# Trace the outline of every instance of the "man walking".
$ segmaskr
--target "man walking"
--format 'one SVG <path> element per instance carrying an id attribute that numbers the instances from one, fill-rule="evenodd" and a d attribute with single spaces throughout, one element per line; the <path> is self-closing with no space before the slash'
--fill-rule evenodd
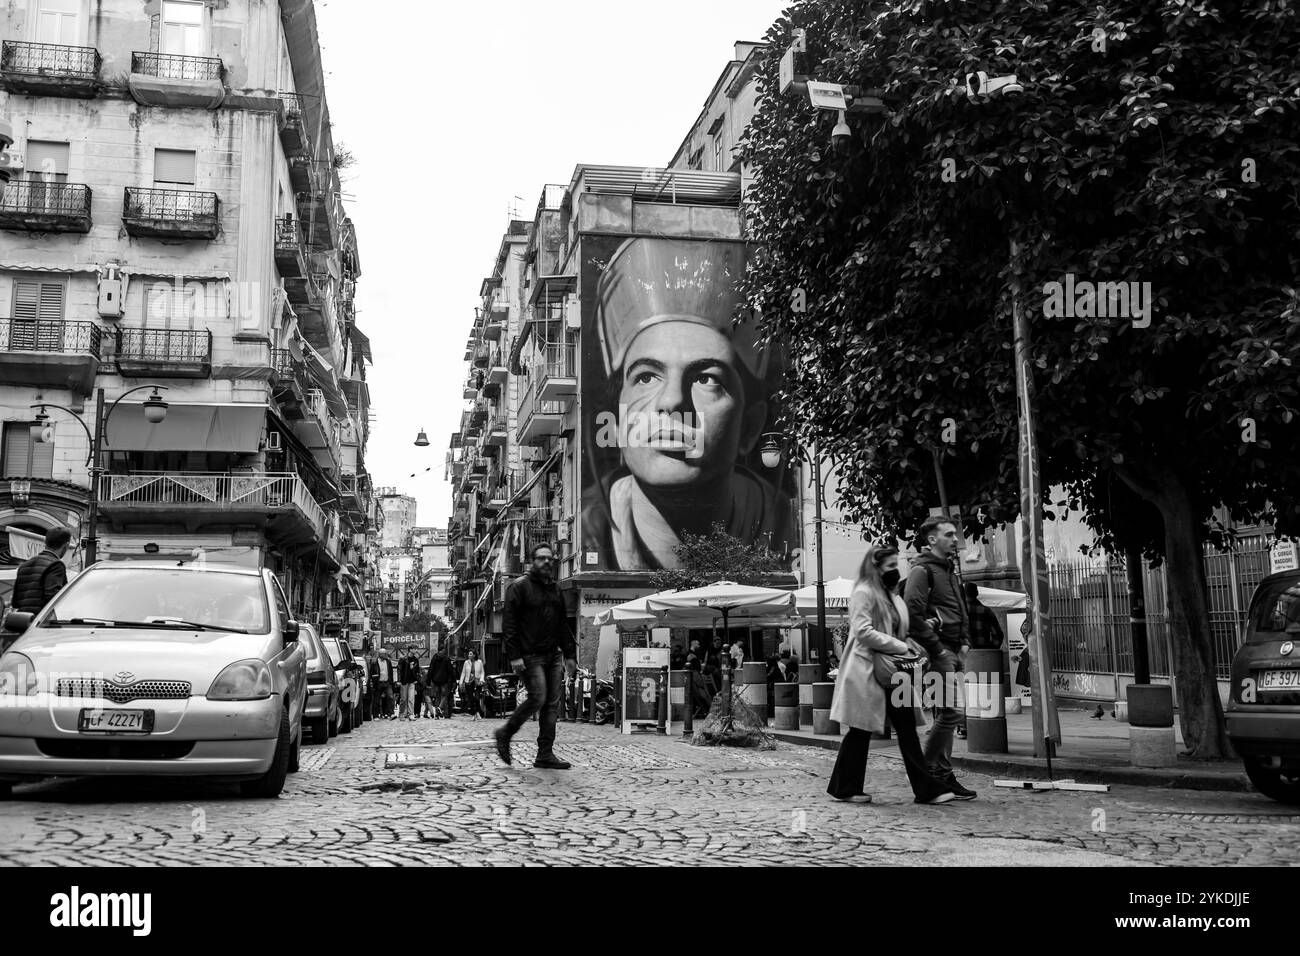
<path id="1" fill-rule="evenodd" d="M 452 718 L 453 667 L 445 652 L 439 650 L 432 659 L 428 674 L 428 679 L 432 692 L 435 717 Z"/>
<path id="2" fill-rule="evenodd" d="M 42 610 L 67 583 L 67 571 L 62 559 L 67 552 L 71 538 L 70 532 L 65 527 L 56 527 L 46 532 L 44 550 L 21 564 L 16 573 L 12 597 L 12 610 L 34 614 Z"/>
<path id="3" fill-rule="evenodd" d="M 377 676 L 377 689 L 380 701 L 383 719 L 394 719 L 394 688 L 396 683 L 397 671 L 387 648 L 382 648 L 379 652 L 376 672 Z"/>
<path id="4" fill-rule="evenodd" d="M 569 769 L 571 765 L 553 754 L 559 704 L 563 690 L 565 671 L 572 678 L 577 670 L 575 638 L 568 624 L 564 600 L 553 577 L 553 549 L 546 545 L 538 545 L 530 552 L 531 566 L 528 572 L 511 583 L 506 593 L 504 615 L 504 645 L 513 670 L 527 683 L 527 699 L 518 706 L 505 725 L 495 732 L 497 753 L 506 764 L 511 764 L 510 741 L 521 726 L 535 714 L 539 716 L 537 756 L 533 766 L 544 769 Z"/>
<path id="5" fill-rule="evenodd" d="M 420 679 L 420 665 L 418 656 L 413 649 L 400 661 L 399 674 L 399 679 L 401 686 L 401 702 L 400 719 L 416 720 L 419 714 L 419 702 L 417 698 L 417 685 Z"/>
<path id="6" fill-rule="evenodd" d="M 959 801 L 974 799 L 977 793 L 960 785 L 956 780 L 951 763 L 954 732 L 960 724 L 958 685 L 963 678 L 965 655 L 969 647 L 969 615 L 953 570 L 958 541 L 955 524 L 950 519 L 930 517 L 921 525 L 917 543 L 921 553 L 912 565 L 905 585 L 905 600 L 910 620 L 910 636 L 923 646 L 929 655 L 931 669 L 942 676 L 942 695 L 935 709 L 935 722 L 925 741 L 923 754 L 933 774 L 949 787 Z"/>

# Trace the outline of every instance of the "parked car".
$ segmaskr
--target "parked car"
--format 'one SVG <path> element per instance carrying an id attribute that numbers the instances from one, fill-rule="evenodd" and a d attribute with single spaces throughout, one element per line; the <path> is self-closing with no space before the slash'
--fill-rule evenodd
<path id="1" fill-rule="evenodd" d="M 312 625 L 302 624 L 300 630 L 304 649 L 307 653 L 306 669 L 307 699 L 304 721 L 311 731 L 313 744 L 323 744 L 340 732 L 341 718 L 341 689 L 338 674 L 321 638 Z"/>
<path id="2" fill-rule="evenodd" d="M 297 771 L 306 696 L 306 654 L 280 585 L 269 571 L 105 561 L 82 572 L 39 613 L 8 612 L 5 627 L 21 635 L 0 658 L 0 796 L 8 795 L 13 783 L 53 776 L 146 775 L 201 776 L 239 781 L 244 795 L 269 798 L 281 793 L 287 773 Z"/>
<path id="3" fill-rule="evenodd" d="M 341 689 L 341 733 L 349 733 L 363 723 L 363 697 L 366 684 L 364 661 L 353 656 L 353 652 L 347 642 L 339 637 L 329 636 L 322 638 L 327 652 L 334 666 Z"/>
<path id="4" fill-rule="evenodd" d="M 0 568 L 0 654 L 5 649 L 7 644 L 18 636 L 7 632 L 2 623 L 12 603 L 12 594 L 17 572 L 17 566 Z"/>
<path id="5" fill-rule="evenodd" d="M 1257 790 L 1275 800 L 1292 805 L 1300 805 L 1300 571 L 1288 571 L 1266 577 L 1255 591 L 1250 605 L 1246 638 L 1232 661 L 1230 697 L 1226 715 L 1228 736 L 1244 762 L 1247 775 Z"/>

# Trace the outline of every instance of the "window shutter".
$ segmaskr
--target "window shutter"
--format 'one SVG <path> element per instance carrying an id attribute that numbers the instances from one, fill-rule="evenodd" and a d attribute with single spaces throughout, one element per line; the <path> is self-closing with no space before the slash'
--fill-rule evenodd
<path id="1" fill-rule="evenodd" d="M 33 443 L 30 437 L 30 423 L 6 423 L 4 430 L 4 452 L 3 471 L 4 475 L 14 477 L 52 479 L 54 443 Z"/>
<path id="2" fill-rule="evenodd" d="M 69 169 L 70 145 L 65 142 L 58 142 L 29 140 L 26 147 L 25 167 L 30 176 L 41 175 L 45 177 L 62 176 L 66 179 Z"/>
<path id="3" fill-rule="evenodd" d="M 154 179 L 155 183 L 195 185 L 196 180 L 196 155 L 195 151 L 162 149 L 155 149 L 155 168 Z"/>
<path id="4" fill-rule="evenodd" d="M 28 320 L 61 321 L 64 316 L 64 296 L 65 288 L 62 282 L 44 282 L 37 280 L 16 280 L 14 285 L 13 318 Z"/>

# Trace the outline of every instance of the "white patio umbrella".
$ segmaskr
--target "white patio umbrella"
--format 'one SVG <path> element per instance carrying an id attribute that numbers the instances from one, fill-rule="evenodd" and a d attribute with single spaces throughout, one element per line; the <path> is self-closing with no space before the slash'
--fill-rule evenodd
<path id="1" fill-rule="evenodd" d="M 705 626 L 721 615 L 724 632 L 732 620 L 742 620 L 748 623 L 777 620 L 793 624 L 795 608 L 795 592 L 723 581 L 701 587 L 675 592 L 653 595 L 646 599 L 647 611 L 657 613 L 660 623 L 686 626 L 697 623 Z"/>
<path id="2" fill-rule="evenodd" d="M 979 586 L 978 591 L 979 601 L 988 608 L 999 608 L 1011 610 L 1024 610 L 1026 606 L 1026 595 L 1023 593 Z"/>
<path id="3" fill-rule="evenodd" d="M 676 593 L 671 591 L 665 591 L 658 594 L 641 596 L 607 609 L 595 615 L 593 622 L 597 627 L 611 624 L 622 625 L 622 624 L 637 625 L 653 623 L 659 619 L 657 614 L 647 610 L 646 603 L 649 598 Z"/>
<path id="4" fill-rule="evenodd" d="M 847 615 L 849 601 L 855 582 L 846 578 L 840 577 L 824 584 L 826 613 L 828 617 L 842 617 Z M 812 584 L 795 591 L 797 613 L 807 617 L 816 617 L 818 608 L 816 584 Z"/>

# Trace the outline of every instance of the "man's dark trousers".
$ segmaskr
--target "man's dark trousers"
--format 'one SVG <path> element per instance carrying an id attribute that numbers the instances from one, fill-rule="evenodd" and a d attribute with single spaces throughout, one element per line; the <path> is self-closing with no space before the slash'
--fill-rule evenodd
<path id="1" fill-rule="evenodd" d="M 537 750 L 537 760 L 544 760 L 552 757 L 557 725 L 559 704 L 562 694 L 565 669 L 562 653 L 558 648 L 545 655 L 525 655 L 524 660 L 524 678 L 527 689 L 527 699 L 515 709 L 504 729 L 506 738 L 512 738 L 524 723 L 537 713 L 539 717 L 539 728 Z"/>

